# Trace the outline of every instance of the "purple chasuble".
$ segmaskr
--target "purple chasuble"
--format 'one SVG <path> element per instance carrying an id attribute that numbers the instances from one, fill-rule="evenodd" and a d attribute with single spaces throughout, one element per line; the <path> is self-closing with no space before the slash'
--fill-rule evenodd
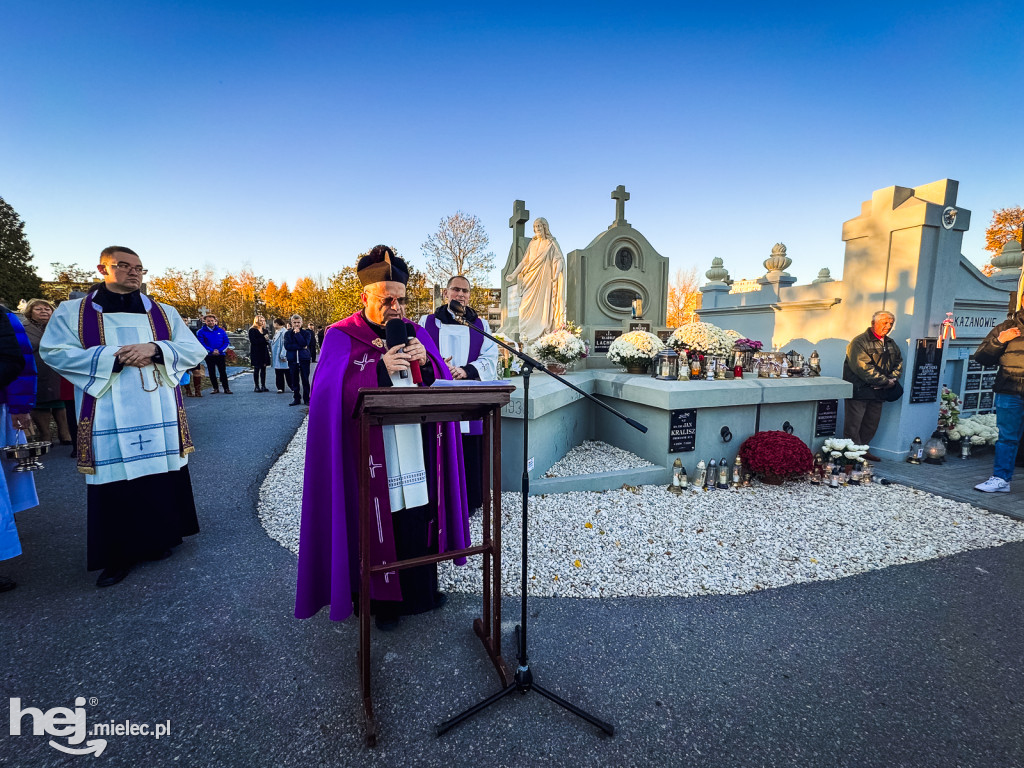
<path id="1" fill-rule="evenodd" d="M 329 604 L 331 620 L 343 620 L 353 613 L 352 597 L 359 589 L 359 472 L 370 478 L 371 564 L 382 564 L 396 559 L 381 427 L 370 427 L 370 466 L 359 467 L 359 421 L 353 416 L 359 389 L 378 387 L 377 364 L 385 350 L 373 342 L 380 339 L 367 323 L 360 311 L 327 328 L 311 393 L 306 448 L 295 617 L 307 619 Z M 464 549 L 471 544 L 461 445 L 458 423 L 445 422 L 424 425 L 434 437 L 424 458 L 430 480 L 431 502 L 438 505 L 438 552 Z M 372 599 L 401 600 L 397 570 L 371 576 Z M 425 348 L 437 379 L 450 379 L 450 374 L 433 341 L 422 334 L 418 337 Z M 465 558 L 454 561 L 461 566 Z"/>
<path id="2" fill-rule="evenodd" d="M 479 358 L 484 336 L 468 329 L 470 344 L 466 365 L 471 364 Z M 435 346 L 439 348 L 440 328 L 441 324 L 433 314 L 428 319 L 425 327 L 420 327 L 428 332 Z M 469 435 L 475 435 L 479 436 L 483 434 L 483 425 L 482 420 L 469 421 Z M 483 326 L 483 321 L 478 317 L 473 324 L 486 332 L 487 328 Z"/>

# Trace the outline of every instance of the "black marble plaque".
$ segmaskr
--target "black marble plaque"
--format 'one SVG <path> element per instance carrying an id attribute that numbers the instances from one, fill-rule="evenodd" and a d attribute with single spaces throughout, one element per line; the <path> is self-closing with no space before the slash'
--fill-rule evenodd
<path id="1" fill-rule="evenodd" d="M 640 321 L 631 321 L 628 327 L 630 331 L 634 331 L 639 330 L 643 331 L 650 332 L 652 327 L 651 324 L 652 323 Z"/>
<path id="2" fill-rule="evenodd" d="M 981 373 L 973 373 L 966 376 L 965 385 L 966 390 L 978 390 L 981 386 Z"/>
<path id="3" fill-rule="evenodd" d="M 978 409 L 979 396 L 979 392 L 973 392 L 971 393 L 967 393 L 964 397 L 964 411 L 972 411 Z"/>
<path id="4" fill-rule="evenodd" d="M 997 373 L 985 373 L 982 377 L 981 385 L 981 389 L 986 390 L 994 388 L 997 376 Z"/>
<path id="5" fill-rule="evenodd" d="M 833 399 L 831 400 L 821 400 L 817 401 L 815 432 L 815 437 L 830 437 L 836 435 L 838 408 L 838 400 Z"/>
<path id="6" fill-rule="evenodd" d="M 656 334 L 663 343 L 668 344 L 668 340 L 672 335 L 674 331 L 671 329 L 664 329 L 656 332 Z"/>
<path id="7" fill-rule="evenodd" d="M 612 330 L 594 330 L 594 347 L 593 351 L 596 353 L 607 353 L 612 342 L 622 334 L 621 328 Z"/>
<path id="8" fill-rule="evenodd" d="M 669 453 L 695 451 L 697 409 L 679 409 L 670 411 Z"/>
<path id="9" fill-rule="evenodd" d="M 980 393 L 979 410 L 986 412 L 990 412 L 994 406 L 994 393 L 990 391 Z"/>
<path id="10" fill-rule="evenodd" d="M 933 339 L 918 339 L 916 344 L 915 355 L 913 363 L 909 403 L 922 403 L 937 402 L 939 393 L 939 382 L 942 353 L 937 347 L 937 341 Z"/>
<path id="11" fill-rule="evenodd" d="M 973 359 L 973 357 L 969 359 L 967 369 L 968 372 L 974 372 L 981 371 L 983 367 L 980 363 Z"/>

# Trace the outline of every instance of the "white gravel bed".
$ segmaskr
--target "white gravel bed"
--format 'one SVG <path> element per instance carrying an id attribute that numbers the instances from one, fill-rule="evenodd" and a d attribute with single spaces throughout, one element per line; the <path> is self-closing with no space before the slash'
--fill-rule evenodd
<path id="1" fill-rule="evenodd" d="M 600 441 L 591 441 L 587 440 L 571 450 L 545 473 L 543 477 L 563 477 L 650 466 L 654 466 L 652 463 L 630 452 Z"/>
<path id="2" fill-rule="evenodd" d="M 530 497 L 529 593 L 536 596 L 595 597 L 737 594 L 817 580 L 831 580 L 881 568 L 1024 540 L 1024 523 L 901 485 L 851 486 L 835 489 L 800 483 L 723 491 L 701 491 L 675 496 L 658 486 Z M 297 554 L 305 422 L 268 476 L 260 491 L 259 516 L 269 535 Z M 520 594 L 521 494 L 503 493 L 502 588 L 509 595 Z M 463 568 L 445 562 L 439 565 L 441 588 L 446 591 L 480 593 L 482 557 L 476 556 Z M 471 518 L 473 542 L 481 541 L 481 515 Z"/>

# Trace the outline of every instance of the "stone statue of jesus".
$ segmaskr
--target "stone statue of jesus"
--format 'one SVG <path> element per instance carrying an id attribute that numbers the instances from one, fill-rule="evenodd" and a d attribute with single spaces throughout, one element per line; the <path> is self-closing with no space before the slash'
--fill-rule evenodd
<path id="1" fill-rule="evenodd" d="M 565 325 L 565 260 L 556 239 L 552 236 L 546 219 L 538 217 L 534 221 L 534 236 L 522 261 L 506 278 L 507 283 L 517 283 L 520 299 L 518 319 L 520 341 L 534 340 L 547 333 L 558 329 Z"/>

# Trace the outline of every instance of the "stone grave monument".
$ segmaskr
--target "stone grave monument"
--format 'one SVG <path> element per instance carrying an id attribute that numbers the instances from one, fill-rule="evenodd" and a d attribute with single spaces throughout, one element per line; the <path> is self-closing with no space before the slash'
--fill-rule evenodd
<path id="1" fill-rule="evenodd" d="M 586 361 L 588 368 L 608 367 L 606 355 L 609 346 L 616 337 L 629 330 L 642 329 L 667 337 L 666 319 L 669 259 L 659 254 L 645 237 L 625 219 L 625 202 L 631 198 L 624 186 L 620 184 L 610 195 L 616 202 L 615 220 L 584 248 L 567 253 L 566 300 L 567 318 L 582 328 L 582 336 L 590 342 L 591 354 Z"/>

